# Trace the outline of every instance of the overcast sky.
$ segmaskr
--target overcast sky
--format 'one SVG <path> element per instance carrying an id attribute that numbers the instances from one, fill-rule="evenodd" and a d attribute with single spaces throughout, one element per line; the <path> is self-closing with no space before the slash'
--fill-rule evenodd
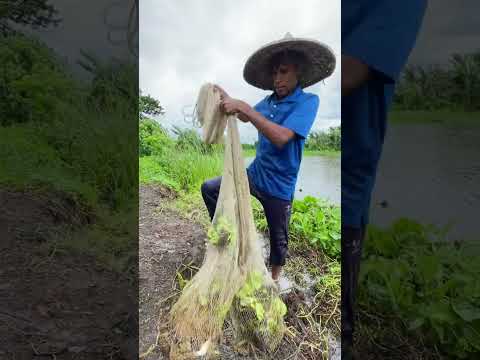
<path id="1" fill-rule="evenodd" d="M 283 37 L 287 31 L 293 35 L 313 38 L 325 43 L 331 47 L 338 58 L 340 51 L 340 1 L 316 0 L 303 0 L 300 7 L 297 2 L 284 0 L 278 1 L 265 0 L 227 1 L 210 0 L 196 1 L 169 1 L 141 0 L 140 5 L 140 26 L 139 33 L 140 55 L 139 61 L 141 89 L 159 100 L 166 110 L 166 114 L 160 121 L 174 123 L 182 127 L 191 126 L 184 119 L 182 110 L 185 106 L 194 106 L 201 85 L 206 82 L 218 83 L 232 96 L 254 105 L 270 92 L 254 88 L 243 80 L 243 67 L 246 60 L 255 50 L 266 43 Z M 338 62 L 334 74 L 323 82 L 305 89 L 320 96 L 320 106 L 314 126 L 316 130 L 323 129 L 340 124 L 340 67 Z M 257 137 L 257 131 L 252 125 L 240 123 L 241 141 L 253 143 Z M 193 107 L 185 110 L 192 111 Z"/>
<path id="2" fill-rule="evenodd" d="M 416 44 L 411 54 L 409 61 L 411 63 L 423 65 L 430 64 L 444 64 L 448 61 L 451 54 L 456 52 L 461 53 L 466 53 L 474 51 L 480 51 L 480 25 L 479 21 L 480 17 L 480 1 L 476 0 L 463 0 L 458 2 L 449 0 L 430 0 Z"/>

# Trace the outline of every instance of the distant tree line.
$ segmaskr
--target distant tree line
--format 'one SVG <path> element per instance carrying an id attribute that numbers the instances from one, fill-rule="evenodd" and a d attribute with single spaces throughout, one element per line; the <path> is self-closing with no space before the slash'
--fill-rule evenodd
<path id="1" fill-rule="evenodd" d="M 439 110 L 472 111 L 480 110 L 480 51 L 469 54 L 453 54 L 447 64 L 443 66 L 439 65 L 421 66 L 410 65 L 405 68 L 399 80 L 394 97 L 393 110 Z"/>
<path id="2" fill-rule="evenodd" d="M 305 146 L 305 150 L 322 151 L 326 150 L 335 151 L 341 151 L 341 127 L 339 126 L 337 127 L 331 127 L 326 131 L 315 131 L 310 133 L 306 141 Z"/>

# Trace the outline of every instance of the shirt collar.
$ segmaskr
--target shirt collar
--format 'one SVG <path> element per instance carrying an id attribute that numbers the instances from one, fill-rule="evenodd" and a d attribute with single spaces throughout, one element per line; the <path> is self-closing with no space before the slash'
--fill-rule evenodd
<path id="1" fill-rule="evenodd" d="M 270 95 L 269 100 L 270 102 L 279 103 L 296 102 L 298 98 L 303 92 L 302 88 L 299 86 L 297 86 L 291 94 L 281 99 L 280 100 L 276 99 L 275 92 L 274 92 Z"/>

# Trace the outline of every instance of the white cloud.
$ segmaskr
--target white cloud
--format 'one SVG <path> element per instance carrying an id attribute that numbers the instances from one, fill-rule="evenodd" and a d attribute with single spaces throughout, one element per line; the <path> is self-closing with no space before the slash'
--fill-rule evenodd
<path id="1" fill-rule="evenodd" d="M 286 32 L 291 32 L 295 36 L 311 37 L 330 45 L 339 60 L 340 50 L 340 1 L 333 2 L 324 0 L 303 0 L 301 6 L 291 1 L 250 0 L 241 2 L 212 0 L 194 1 L 175 1 L 161 2 L 150 0 L 141 0 L 140 5 L 140 27 L 139 31 L 140 49 L 140 86 L 144 92 L 158 98 L 167 111 L 162 120 L 183 127 L 191 126 L 183 120 L 182 109 L 187 105 L 194 105 L 199 89 L 204 82 L 213 82 L 221 84 L 232 96 L 239 98 L 253 105 L 263 98 L 268 92 L 252 87 L 243 80 L 243 66 L 247 58 L 259 47 L 269 42 L 283 37 Z M 338 60 L 334 74 L 323 82 L 305 89 L 320 96 L 320 106 L 318 115 L 314 125 L 315 130 L 327 128 L 340 123 L 340 68 Z M 241 141 L 252 142 L 256 139 L 256 129 L 250 124 L 240 124 Z"/>

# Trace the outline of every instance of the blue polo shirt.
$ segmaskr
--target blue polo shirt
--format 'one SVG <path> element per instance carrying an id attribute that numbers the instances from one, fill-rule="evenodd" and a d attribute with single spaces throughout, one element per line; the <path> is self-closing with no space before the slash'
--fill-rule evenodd
<path id="1" fill-rule="evenodd" d="M 342 182 L 341 190 L 342 216 L 342 225 L 358 228 L 367 224 L 372 190 L 386 130 L 387 112 L 391 102 L 395 83 L 407 59 L 416 39 L 426 7 L 426 0 L 342 0 L 341 34 L 342 38 L 342 54 L 351 56 L 368 65 L 371 71 L 371 77 L 365 84 L 355 90 L 348 96 L 342 97 L 342 156 L 341 160 Z"/>
<path id="2" fill-rule="evenodd" d="M 280 149 L 266 138 L 260 131 L 258 135 L 258 142 L 255 159 L 247 169 L 247 173 L 257 189 L 271 196 L 288 201 L 293 200 L 298 173 L 300 166 L 304 144 L 316 116 L 319 105 L 319 99 L 317 95 L 305 92 L 298 86 L 291 94 L 282 99 L 277 99 L 275 93 L 265 98 L 253 108 L 269 120 L 293 131 L 296 135 Z"/>

